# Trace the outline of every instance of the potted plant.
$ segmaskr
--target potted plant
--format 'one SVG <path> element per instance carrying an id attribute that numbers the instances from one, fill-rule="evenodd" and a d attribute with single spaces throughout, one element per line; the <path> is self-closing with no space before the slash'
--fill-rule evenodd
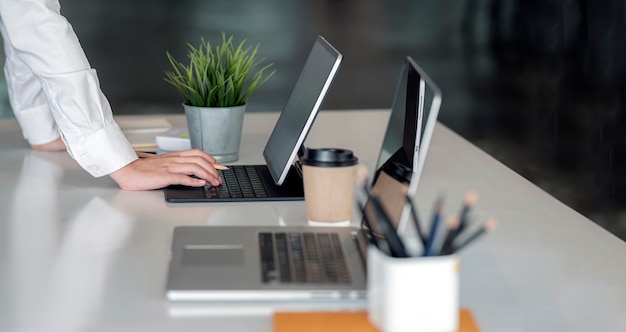
<path id="1" fill-rule="evenodd" d="M 183 105 L 186 117 L 192 148 L 199 148 L 210 154 L 219 162 L 229 162 L 238 160 L 244 114 L 249 97 L 275 73 L 267 71 L 273 64 L 263 65 L 264 59 L 257 59 L 259 44 L 254 47 L 246 46 L 244 40 L 237 44 L 233 43 L 233 37 L 222 33 L 222 42 L 213 46 L 202 38 L 199 47 L 188 44 L 187 63 L 177 61 L 169 51 L 165 53 L 173 69 L 165 72 L 165 81 L 174 86 L 184 99 Z"/>

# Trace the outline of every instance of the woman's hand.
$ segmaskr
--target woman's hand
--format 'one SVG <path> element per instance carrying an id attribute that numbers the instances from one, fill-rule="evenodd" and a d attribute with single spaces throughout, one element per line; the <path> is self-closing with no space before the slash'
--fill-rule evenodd
<path id="1" fill-rule="evenodd" d="M 164 154 L 138 154 L 142 157 L 110 174 L 111 178 L 124 190 L 149 190 L 162 188 L 171 185 L 183 185 L 197 187 L 204 186 L 207 182 L 215 186 L 222 184 L 216 168 L 216 161 L 213 157 L 199 149 L 193 149 L 179 152 L 172 152 Z M 193 175 L 198 178 L 191 177 Z"/>

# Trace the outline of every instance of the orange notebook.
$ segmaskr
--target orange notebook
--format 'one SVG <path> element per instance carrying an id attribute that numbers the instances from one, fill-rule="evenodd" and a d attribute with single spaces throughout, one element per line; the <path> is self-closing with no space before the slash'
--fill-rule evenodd
<path id="1" fill-rule="evenodd" d="M 355 311 L 353 312 L 278 312 L 274 314 L 273 325 L 274 323 L 274 332 L 344 332 L 348 331 L 353 332 L 378 332 L 378 330 L 369 322 L 366 311 Z M 459 332 L 480 332 L 469 309 L 464 308 L 460 310 Z"/>

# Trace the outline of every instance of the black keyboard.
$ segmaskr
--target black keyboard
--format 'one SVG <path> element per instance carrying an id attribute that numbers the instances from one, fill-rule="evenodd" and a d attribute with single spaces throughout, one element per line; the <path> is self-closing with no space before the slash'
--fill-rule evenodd
<path id="1" fill-rule="evenodd" d="M 327 283 L 346 284 L 350 282 L 350 278 L 346 261 L 341 248 L 341 244 L 338 234 L 332 233 L 310 233 L 259 233 L 259 239 L 262 279 L 264 283 L 276 282 L 289 283 Z"/>
<path id="2" fill-rule="evenodd" d="M 205 185 L 205 196 L 209 198 L 258 198 L 267 197 L 267 193 L 261 179 L 255 166 L 235 165 L 233 166 L 229 166 L 230 169 L 218 171 L 222 180 L 222 185 L 218 186 Z"/>

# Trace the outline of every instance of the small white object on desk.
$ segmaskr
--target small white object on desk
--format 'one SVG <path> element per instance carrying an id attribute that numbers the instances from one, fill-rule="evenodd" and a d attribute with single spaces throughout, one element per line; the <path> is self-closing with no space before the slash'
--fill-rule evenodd
<path id="1" fill-rule="evenodd" d="M 156 138 L 156 142 L 158 149 L 165 151 L 180 151 L 187 150 L 191 149 L 191 145 L 189 137 L 188 130 L 186 127 L 174 127 L 167 131 L 157 135 Z"/>
<path id="2" fill-rule="evenodd" d="M 322 222 L 307 220 L 307 222 L 308 226 L 319 227 L 348 227 L 352 224 L 350 220 L 335 222 Z"/>

